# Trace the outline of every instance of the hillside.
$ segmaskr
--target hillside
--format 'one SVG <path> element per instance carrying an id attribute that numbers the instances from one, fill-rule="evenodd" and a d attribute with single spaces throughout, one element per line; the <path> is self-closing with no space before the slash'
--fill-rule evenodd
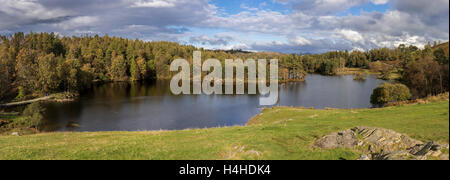
<path id="1" fill-rule="evenodd" d="M 434 51 L 435 50 L 439 48 L 442 48 L 447 56 L 449 56 L 449 42 L 445 42 L 447 43 L 443 43 L 433 47 Z"/>

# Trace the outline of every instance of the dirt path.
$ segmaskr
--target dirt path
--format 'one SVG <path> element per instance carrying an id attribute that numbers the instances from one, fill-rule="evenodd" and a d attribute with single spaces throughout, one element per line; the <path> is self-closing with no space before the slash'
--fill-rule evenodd
<path id="1" fill-rule="evenodd" d="M 18 102 L 9 103 L 5 104 L 1 104 L 0 107 L 7 107 L 16 106 L 30 104 L 35 102 L 44 101 L 50 100 L 53 97 L 49 96 L 45 96 L 47 97 L 43 97 L 30 100 Z"/>

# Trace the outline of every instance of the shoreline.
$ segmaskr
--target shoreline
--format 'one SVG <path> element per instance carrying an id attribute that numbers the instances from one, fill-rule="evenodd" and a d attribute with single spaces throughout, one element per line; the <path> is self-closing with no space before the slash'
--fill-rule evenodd
<path id="1" fill-rule="evenodd" d="M 49 101 L 61 103 L 66 102 L 70 102 L 75 100 L 79 95 L 80 94 L 76 93 L 63 92 L 61 93 L 57 93 L 42 97 L 17 102 L 13 102 L 2 104 L 0 104 L 0 107 L 4 107 L 4 108 L 20 106 L 31 104 L 37 102 L 47 102 Z"/>
<path id="2" fill-rule="evenodd" d="M 444 102 L 449 102 L 449 92 L 441 94 L 434 96 L 430 96 L 425 98 L 407 101 L 398 102 L 394 103 L 388 103 L 385 107 L 379 108 L 331 108 L 327 107 L 318 109 L 313 107 L 293 106 L 282 106 L 263 108 L 261 112 L 248 119 L 244 125 L 222 126 L 213 127 L 197 128 L 192 128 L 173 130 L 166 130 L 162 129 L 158 130 L 146 130 L 124 131 L 59 131 L 41 132 L 37 132 L 33 134 L 29 134 L 27 135 L 42 134 L 65 133 L 91 133 L 114 132 L 175 132 L 191 130 L 208 130 L 220 128 L 243 127 L 247 127 L 252 125 L 257 124 L 257 119 L 264 115 L 263 111 L 270 110 L 279 110 L 288 109 L 305 110 L 309 110 L 321 112 L 332 111 L 346 111 L 351 112 L 373 110 L 383 110 L 395 107 L 401 107 L 428 104 Z M 14 113 L 16 116 L 20 117 L 19 113 Z M 0 138 L 2 135 L 0 132 Z M 0 118 L 0 120 L 5 120 L 3 119 Z M 2 114 L 0 111 L 0 115 Z"/>
<path id="3" fill-rule="evenodd" d="M 418 140 L 426 142 L 430 141 L 448 144 L 448 101 L 442 102 L 391 107 L 378 109 L 344 110 L 319 110 L 292 108 L 280 108 L 266 109 L 253 119 L 252 123 L 242 126 L 219 127 L 215 128 L 159 131 L 112 131 L 90 132 L 46 132 L 32 135 L 16 136 L 0 136 L 0 145 L 6 148 L 0 149 L 0 159 L 193 159 L 220 159 L 224 160 L 253 159 L 257 160 L 284 159 L 358 159 L 362 154 L 350 149 L 317 150 L 310 147 L 319 138 L 337 131 L 355 127 L 374 127 L 390 129 Z M 28 153 L 33 152 L 32 156 L 24 156 L 24 152 Z M 379 116 L 377 112 L 383 112 L 383 116 Z M 102 153 L 98 153 L 98 149 L 102 149 Z M 285 147 L 280 149 L 280 143 Z M 413 128 L 419 126 L 424 128 Z"/>

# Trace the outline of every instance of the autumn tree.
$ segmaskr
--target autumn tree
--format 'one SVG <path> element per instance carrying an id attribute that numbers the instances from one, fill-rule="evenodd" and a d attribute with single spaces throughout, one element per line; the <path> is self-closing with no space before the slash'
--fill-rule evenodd
<path id="1" fill-rule="evenodd" d="M 40 88 L 43 93 L 47 93 L 57 91 L 58 88 L 60 83 L 56 67 L 58 66 L 58 63 L 57 59 L 53 53 L 49 54 L 46 54 L 48 55 L 38 57 L 38 68 L 39 86 Z"/>
<path id="2" fill-rule="evenodd" d="M 112 80 L 118 81 L 122 81 L 128 79 L 127 72 L 127 65 L 123 56 L 124 55 L 113 55 L 112 61 L 111 62 L 111 66 L 109 70 L 109 73 Z"/>
<path id="3" fill-rule="evenodd" d="M 442 88 L 441 87 L 441 82 L 444 81 L 440 75 L 441 69 L 438 62 L 434 60 L 430 57 L 421 58 L 417 61 L 412 62 L 405 67 L 403 74 L 402 81 L 409 87 L 410 87 L 413 94 L 419 97 L 423 97 L 429 95 L 434 95 L 440 93 Z M 447 89 L 448 91 L 448 86 Z"/>
<path id="4" fill-rule="evenodd" d="M 449 57 L 447 56 L 446 55 L 444 50 L 440 47 L 436 50 L 435 50 L 433 54 L 436 61 L 440 64 L 448 64 L 449 62 Z"/>
<path id="5" fill-rule="evenodd" d="M 146 61 L 143 57 L 138 57 L 136 61 L 137 66 L 139 70 L 140 78 L 141 79 L 147 79 L 148 77 L 149 66 L 148 65 Z"/>
<path id="6" fill-rule="evenodd" d="M 57 69 L 58 73 L 58 77 L 61 79 L 64 90 L 70 92 L 75 92 L 79 90 L 80 89 L 79 85 L 82 83 L 80 83 L 81 71 L 81 65 L 78 59 L 69 59 L 59 64 Z"/>
<path id="7" fill-rule="evenodd" d="M 31 92 L 36 89 L 38 89 L 39 85 L 38 66 L 36 62 L 35 62 L 37 54 L 34 50 L 30 50 L 25 48 L 21 50 L 20 51 L 17 57 L 17 62 L 15 67 L 16 75 L 17 73 L 18 84 L 24 88 L 26 92 Z"/>
<path id="8" fill-rule="evenodd" d="M 5 59 L 0 58 L 0 96 L 0 100 L 5 97 L 7 93 L 10 89 L 10 83 L 8 77 L 8 72 L 6 68 L 1 68 L 2 67 L 6 67 L 4 60 Z"/>
<path id="9" fill-rule="evenodd" d="M 134 58 L 132 60 L 131 58 L 130 71 L 131 77 L 130 77 L 132 81 L 137 81 L 141 79 L 140 69 L 139 68 Z"/>

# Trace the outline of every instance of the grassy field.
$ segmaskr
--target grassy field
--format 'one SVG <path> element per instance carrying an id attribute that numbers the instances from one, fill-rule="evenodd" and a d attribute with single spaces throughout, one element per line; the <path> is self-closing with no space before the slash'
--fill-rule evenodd
<path id="1" fill-rule="evenodd" d="M 442 143 L 449 143 L 449 100 L 446 101 L 415 105 L 408 105 L 378 109 L 342 110 L 318 110 L 295 108 L 281 108 L 267 109 L 261 114 L 251 119 L 246 127 L 234 127 L 203 129 L 197 129 L 177 131 L 137 132 L 106 132 L 84 133 L 52 133 L 32 135 L 18 137 L 12 136 L 0 136 L 0 159 L 159 159 L 195 159 L 315 159 L 356 159 L 361 155 L 348 149 L 320 150 L 311 148 L 312 143 L 319 137 L 334 132 L 358 126 L 366 126 L 388 128 L 423 141 L 434 141 Z"/>

